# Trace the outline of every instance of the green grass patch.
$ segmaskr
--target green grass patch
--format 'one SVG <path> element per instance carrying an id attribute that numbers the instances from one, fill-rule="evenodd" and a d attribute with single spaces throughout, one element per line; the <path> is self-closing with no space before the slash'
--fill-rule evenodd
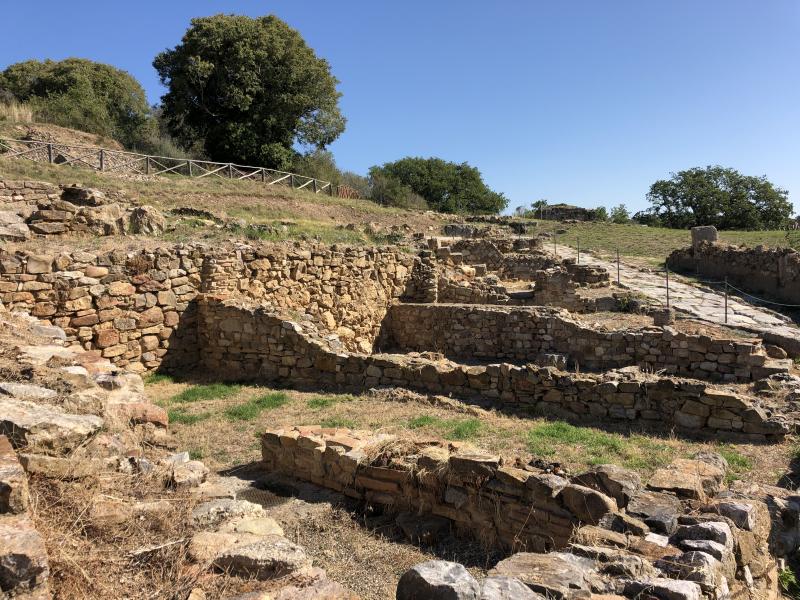
<path id="1" fill-rule="evenodd" d="M 728 446 L 723 446 L 716 448 L 719 453 L 728 463 L 730 471 L 726 476 L 726 481 L 729 483 L 741 478 L 741 476 L 751 471 L 753 467 L 753 463 L 751 459 L 737 451 L 736 449 Z"/>
<path id="2" fill-rule="evenodd" d="M 357 428 L 357 424 L 354 420 L 346 418 L 340 417 L 332 417 L 326 419 L 320 420 L 319 425 L 326 428 L 347 428 L 352 429 Z"/>
<path id="3" fill-rule="evenodd" d="M 191 449 L 193 450 L 189 450 L 189 456 L 191 460 L 200 460 L 204 458 L 204 454 L 203 450 L 199 449 Z"/>
<path id="4" fill-rule="evenodd" d="M 217 383 L 212 384 L 198 385 L 192 386 L 171 398 L 171 402 L 184 403 L 227 398 L 240 392 L 241 386 L 237 385 Z"/>
<path id="5" fill-rule="evenodd" d="M 409 420 L 408 425 L 409 429 L 417 429 L 419 428 L 433 426 L 441 423 L 443 421 L 440 418 L 428 415 L 420 415 L 422 416 L 415 417 Z"/>
<path id="6" fill-rule="evenodd" d="M 172 375 L 161 373 L 154 372 L 147 375 L 144 379 L 144 383 L 147 385 L 152 385 L 164 383 L 174 383 L 174 379 Z"/>
<path id="7" fill-rule="evenodd" d="M 225 410 L 224 414 L 228 419 L 233 421 L 238 420 L 248 421 L 254 419 L 265 410 L 277 408 L 286 404 L 289 400 L 288 396 L 283 392 L 274 392 L 259 396 L 245 403 L 233 406 Z"/>
<path id="8" fill-rule="evenodd" d="M 787 597 L 796 600 L 800 600 L 800 582 L 798 582 L 797 576 L 793 570 L 789 568 L 781 569 L 778 574 L 779 583 L 782 590 Z"/>
<path id="9" fill-rule="evenodd" d="M 168 419 L 171 424 L 176 424 L 193 425 L 202 421 L 212 416 L 208 412 L 192 414 L 185 411 L 186 409 L 178 408 L 168 410 Z"/>

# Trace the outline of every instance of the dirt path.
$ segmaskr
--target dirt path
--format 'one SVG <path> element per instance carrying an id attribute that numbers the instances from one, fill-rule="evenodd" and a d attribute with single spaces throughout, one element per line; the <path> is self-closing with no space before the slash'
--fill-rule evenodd
<path id="1" fill-rule="evenodd" d="M 670 306 L 700 319 L 719 324 L 725 324 L 725 301 L 724 294 L 705 286 L 687 283 L 679 276 L 671 276 L 669 286 Z M 789 317 L 756 306 L 736 297 L 729 296 L 727 301 L 728 313 L 727 325 L 740 327 L 761 333 L 768 333 L 793 339 L 800 337 L 800 331 Z M 666 304 L 666 280 L 663 272 L 654 272 L 621 262 L 620 267 L 620 281 L 624 286 Z M 599 266 L 607 269 L 614 280 L 618 268 L 615 262 L 602 259 L 585 253 L 581 253 L 581 263 Z M 577 254 L 574 249 L 567 247 L 558 247 L 558 255 L 562 258 L 576 258 Z"/>

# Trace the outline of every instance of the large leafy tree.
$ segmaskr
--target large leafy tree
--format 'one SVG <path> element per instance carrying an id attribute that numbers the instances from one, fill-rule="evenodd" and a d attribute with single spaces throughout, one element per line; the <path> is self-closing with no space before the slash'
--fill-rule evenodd
<path id="1" fill-rule="evenodd" d="M 792 213 L 792 206 L 788 199 L 788 192 L 775 186 L 764 177 L 746 176 L 733 169 L 716 166 L 709 166 L 705 168 L 694 168 L 673 174 L 670 179 L 656 181 L 651 187 L 647 197 L 652 206 L 651 213 L 663 226 L 673 228 L 686 228 L 701 225 L 713 225 L 721 229 L 774 229 L 783 227 Z"/>
<path id="2" fill-rule="evenodd" d="M 408 157 L 401 160 L 370 168 L 370 177 L 372 181 L 387 180 L 394 181 L 424 199 L 428 206 L 436 211 L 450 213 L 497 213 L 507 206 L 508 200 L 503 194 L 495 192 L 486 186 L 478 169 L 465 163 L 455 163 L 436 158 L 424 158 Z"/>
<path id="3" fill-rule="evenodd" d="M 332 75 L 327 61 L 316 56 L 298 32 L 275 16 L 252 18 L 246 16 L 220 15 L 193 19 L 180 44 L 159 54 L 153 63 L 168 91 L 162 99 L 163 114 L 170 132 L 186 147 L 201 147 L 211 159 L 282 168 L 288 167 L 296 153 L 293 148 L 296 143 L 322 149 L 333 141 L 344 131 L 345 121 L 338 108 L 337 79 Z"/>
<path id="4" fill-rule="evenodd" d="M 18 100 L 30 104 L 38 119 L 60 125 L 115 138 L 126 146 L 134 146 L 151 133 L 150 129 L 154 126 L 144 91 L 138 81 L 126 72 L 105 64 L 77 58 L 70 58 L 60 61 L 47 60 L 43 61 L 31 60 L 11 65 L 0 74 L 0 88 Z"/>

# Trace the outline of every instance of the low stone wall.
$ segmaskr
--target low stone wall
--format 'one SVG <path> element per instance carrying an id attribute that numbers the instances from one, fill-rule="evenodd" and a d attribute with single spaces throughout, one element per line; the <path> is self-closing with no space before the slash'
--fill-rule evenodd
<path id="1" fill-rule="evenodd" d="M 635 365 L 648 369 L 715 381 L 748 381 L 768 375 L 773 371 L 760 343 L 733 339 L 713 339 L 707 336 L 689 335 L 667 328 L 650 328 L 620 332 L 603 332 L 585 326 L 572 319 L 565 310 L 540 307 L 513 308 L 461 305 L 398 304 L 391 307 L 382 326 L 379 348 L 403 351 L 436 351 L 454 359 L 470 360 L 475 359 L 517 361 L 526 362 L 544 354 L 564 354 L 571 365 L 590 370 L 603 370 Z M 781 363 L 774 372 L 786 371 L 787 367 Z"/>
<path id="2" fill-rule="evenodd" d="M 199 301 L 199 344 L 203 349 L 198 367 L 203 374 L 225 380 L 245 380 L 288 386 L 298 389 L 327 389 L 358 393 L 373 387 L 399 387 L 431 393 L 448 395 L 525 415 L 537 414 L 577 421 L 620 421 L 659 428 L 674 427 L 679 431 L 692 434 L 707 434 L 719 439 L 766 441 L 781 439 L 789 430 L 777 407 L 760 405 L 753 399 L 716 389 L 702 382 L 633 374 L 581 375 L 533 365 L 517 366 L 508 364 L 468 365 L 394 355 L 362 355 L 337 351 L 308 323 L 301 324 L 285 320 L 281 315 L 242 301 L 204 295 Z"/>
<path id="3" fill-rule="evenodd" d="M 398 515 L 397 522 L 413 541 L 424 543 L 453 530 L 502 549 L 521 552 L 499 562 L 492 573 L 517 578 L 533 590 L 555 598 L 584 598 L 599 590 L 637 598 L 643 590 L 655 598 L 697 600 L 705 593 L 714 598 L 769 597 L 777 592 L 776 561 L 769 553 L 770 515 L 764 503 L 745 495 L 720 494 L 727 466 L 723 458 L 713 454 L 698 455 L 695 460 L 679 459 L 656 472 L 645 487 L 638 474 L 608 464 L 567 479 L 530 466 L 525 457 L 506 463 L 501 457 L 483 453 L 467 446 L 435 441 L 415 444 L 392 436 L 366 432 L 309 426 L 263 433 L 262 440 L 263 469 L 326 487 Z"/>
<path id="4" fill-rule="evenodd" d="M 191 367 L 196 363 L 198 354 L 194 299 L 200 291 L 235 292 L 283 310 L 303 312 L 338 339 L 341 346 L 369 352 L 389 303 L 404 292 L 415 257 L 385 249 L 342 248 L 319 246 L 303 249 L 284 244 L 253 246 L 240 245 L 223 249 L 181 244 L 151 251 L 96 253 L 77 251 L 56 255 L 0 254 L 0 301 L 13 310 L 24 310 L 64 328 L 70 340 L 78 340 L 85 349 L 96 349 L 116 364 L 134 370 L 156 369 L 166 359 L 169 368 Z"/>
<path id="5" fill-rule="evenodd" d="M 157 210 L 149 206 L 138 206 L 119 192 L 108 196 L 98 190 L 73 186 L 58 186 L 44 182 L 0 180 L 0 240 L 23 241 L 33 236 L 49 236 L 73 233 L 86 233 L 94 235 L 116 235 L 128 233 L 152 234 L 164 229 L 165 221 Z"/>
<path id="6" fill-rule="evenodd" d="M 800 304 L 800 252 L 785 248 L 769 248 L 762 246 L 752 248 L 702 243 L 696 246 L 673 251 L 668 258 L 667 263 L 670 268 L 676 271 L 702 275 L 703 277 L 720 280 L 726 277 L 731 284 L 753 294 L 787 304 Z"/>

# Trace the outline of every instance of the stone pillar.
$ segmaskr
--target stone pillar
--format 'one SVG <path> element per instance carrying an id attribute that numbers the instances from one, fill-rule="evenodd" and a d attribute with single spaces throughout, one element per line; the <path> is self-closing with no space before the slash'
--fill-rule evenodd
<path id="1" fill-rule="evenodd" d="M 699 226 L 691 228 L 692 244 L 692 249 L 697 250 L 701 243 L 704 242 L 715 243 L 718 239 L 718 234 L 716 228 L 713 226 Z"/>
<path id="2" fill-rule="evenodd" d="M 655 326 L 667 326 L 673 324 L 675 320 L 675 311 L 671 308 L 665 308 L 661 309 L 657 309 L 652 312 L 653 321 Z"/>

